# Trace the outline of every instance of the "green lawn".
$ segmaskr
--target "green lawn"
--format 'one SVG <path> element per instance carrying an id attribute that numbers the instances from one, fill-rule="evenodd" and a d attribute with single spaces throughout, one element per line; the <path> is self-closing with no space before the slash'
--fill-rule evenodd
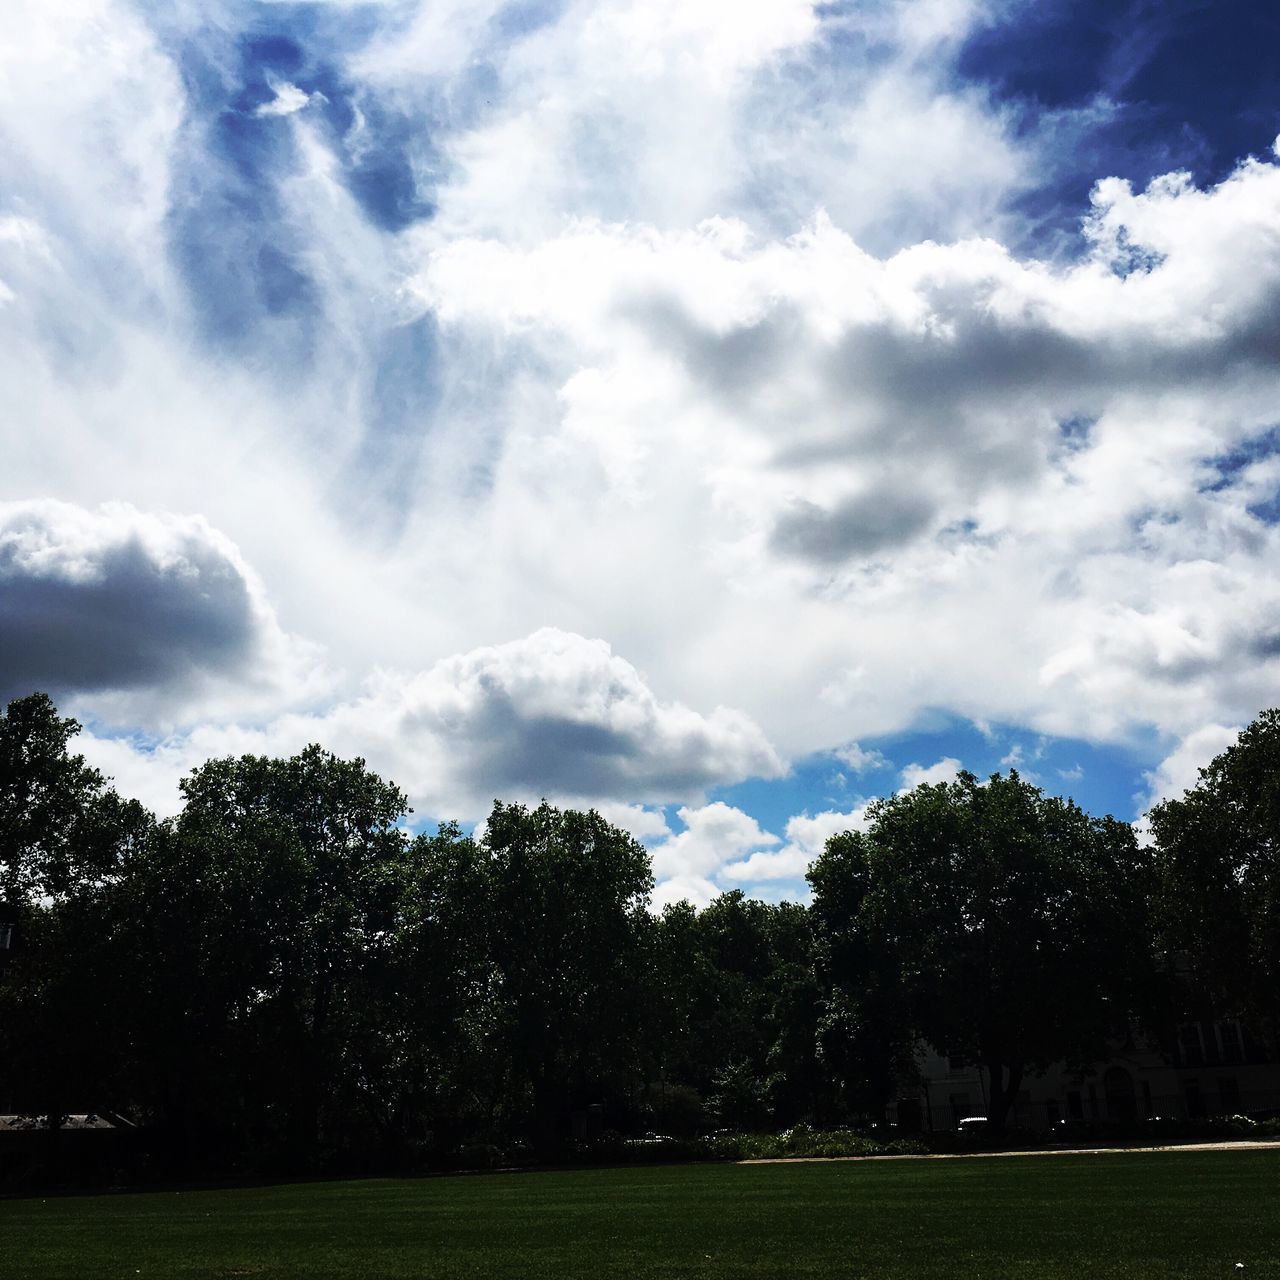
<path id="1" fill-rule="evenodd" d="M 291 1185 L 247 1189 L 0 1201 L 0 1273 L 8 1280 L 114 1277 L 532 1277 L 866 1277 L 1184 1277 L 1239 1276 L 1280 1276 L 1280 1151 L 1258 1151 L 738 1166 L 683 1166 Z"/>

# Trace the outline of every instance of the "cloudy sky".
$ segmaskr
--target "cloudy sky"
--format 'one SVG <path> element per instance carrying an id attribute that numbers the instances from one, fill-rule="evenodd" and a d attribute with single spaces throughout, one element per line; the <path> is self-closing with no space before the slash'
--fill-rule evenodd
<path id="1" fill-rule="evenodd" d="M 740 886 L 769 899 L 802 894 L 805 862 L 871 798 L 926 780 L 1016 766 L 1043 786 L 1127 819 L 1181 786 L 1276 694 L 1280 648 L 1280 17 L 1255 0 L 331 0 L 15 0 L 0 50 L 0 698 L 44 688 L 87 726 L 82 748 L 126 790 L 171 813 L 177 777 L 213 754 L 297 751 L 310 740 L 361 757 L 409 791 L 418 822 L 481 820 L 494 797 L 597 805 L 653 848 L 661 901 Z"/>

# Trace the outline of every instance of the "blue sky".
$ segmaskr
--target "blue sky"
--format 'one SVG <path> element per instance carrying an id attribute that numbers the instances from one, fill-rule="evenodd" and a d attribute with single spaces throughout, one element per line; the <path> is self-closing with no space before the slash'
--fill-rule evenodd
<path id="1" fill-rule="evenodd" d="M 296 751 L 311 740 L 365 759 L 410 792 L 418 821 L 481 822 L 493 797 L 596 805 L 651 846 L 662 902 L 740 887 L 771 898 L 804 896 L 803 868 L 830 833 L 863 822 L 866 801 L 923 781 L 1013 768 L 1090 809 L 1132 819 L 1182 787 L 1273 695 L 1280 670 L 1280 366 L 1280 15 L 1247 0 L 848 0 L 562 0 L 343 0 L 155 5 L 132 0 L 21 0 L 0 73 L 0 696 L 44 688 L 85 723 L 84 749 L 123 789 L 170 813 L 182 773 L 213 754 Z"/>

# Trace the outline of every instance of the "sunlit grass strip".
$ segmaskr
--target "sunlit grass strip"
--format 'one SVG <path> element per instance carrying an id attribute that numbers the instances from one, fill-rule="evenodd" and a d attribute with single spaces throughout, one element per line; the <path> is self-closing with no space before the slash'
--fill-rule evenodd
<path id="1" fill-rule="evenodd" d="M 106 1277 L 522 1277 L 569 1280 L 575 1277 L 1013 1277 L 1221 1277 L 1245 1262 L 1248 1277 L 1280 1275 L 1280 1150 L 1194 1153 L 746 1166 L 683 1166 L 485 1175 L 0 1202 L 5 1277 L 35 1280 Z"/>

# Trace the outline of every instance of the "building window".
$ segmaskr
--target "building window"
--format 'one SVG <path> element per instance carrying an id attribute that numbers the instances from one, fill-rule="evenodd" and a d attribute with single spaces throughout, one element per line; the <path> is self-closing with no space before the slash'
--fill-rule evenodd
<path id="1" fill-rule="evenodd" d="M 952 1093 L 949 1098 L 953 1116 L 953 1122 L 958 1126 L 959 1122 L 970 1115 L 970 1098 L 968 1093 Z"/>
<path id="2" fill-rule="evenodd" d="M 1068 1114 L 1071 1119 L 1080 1120 L 1084 1117 L 1082 1094 L 1077 1090 L 1067 1092 L 1067 1104 Z"/>

